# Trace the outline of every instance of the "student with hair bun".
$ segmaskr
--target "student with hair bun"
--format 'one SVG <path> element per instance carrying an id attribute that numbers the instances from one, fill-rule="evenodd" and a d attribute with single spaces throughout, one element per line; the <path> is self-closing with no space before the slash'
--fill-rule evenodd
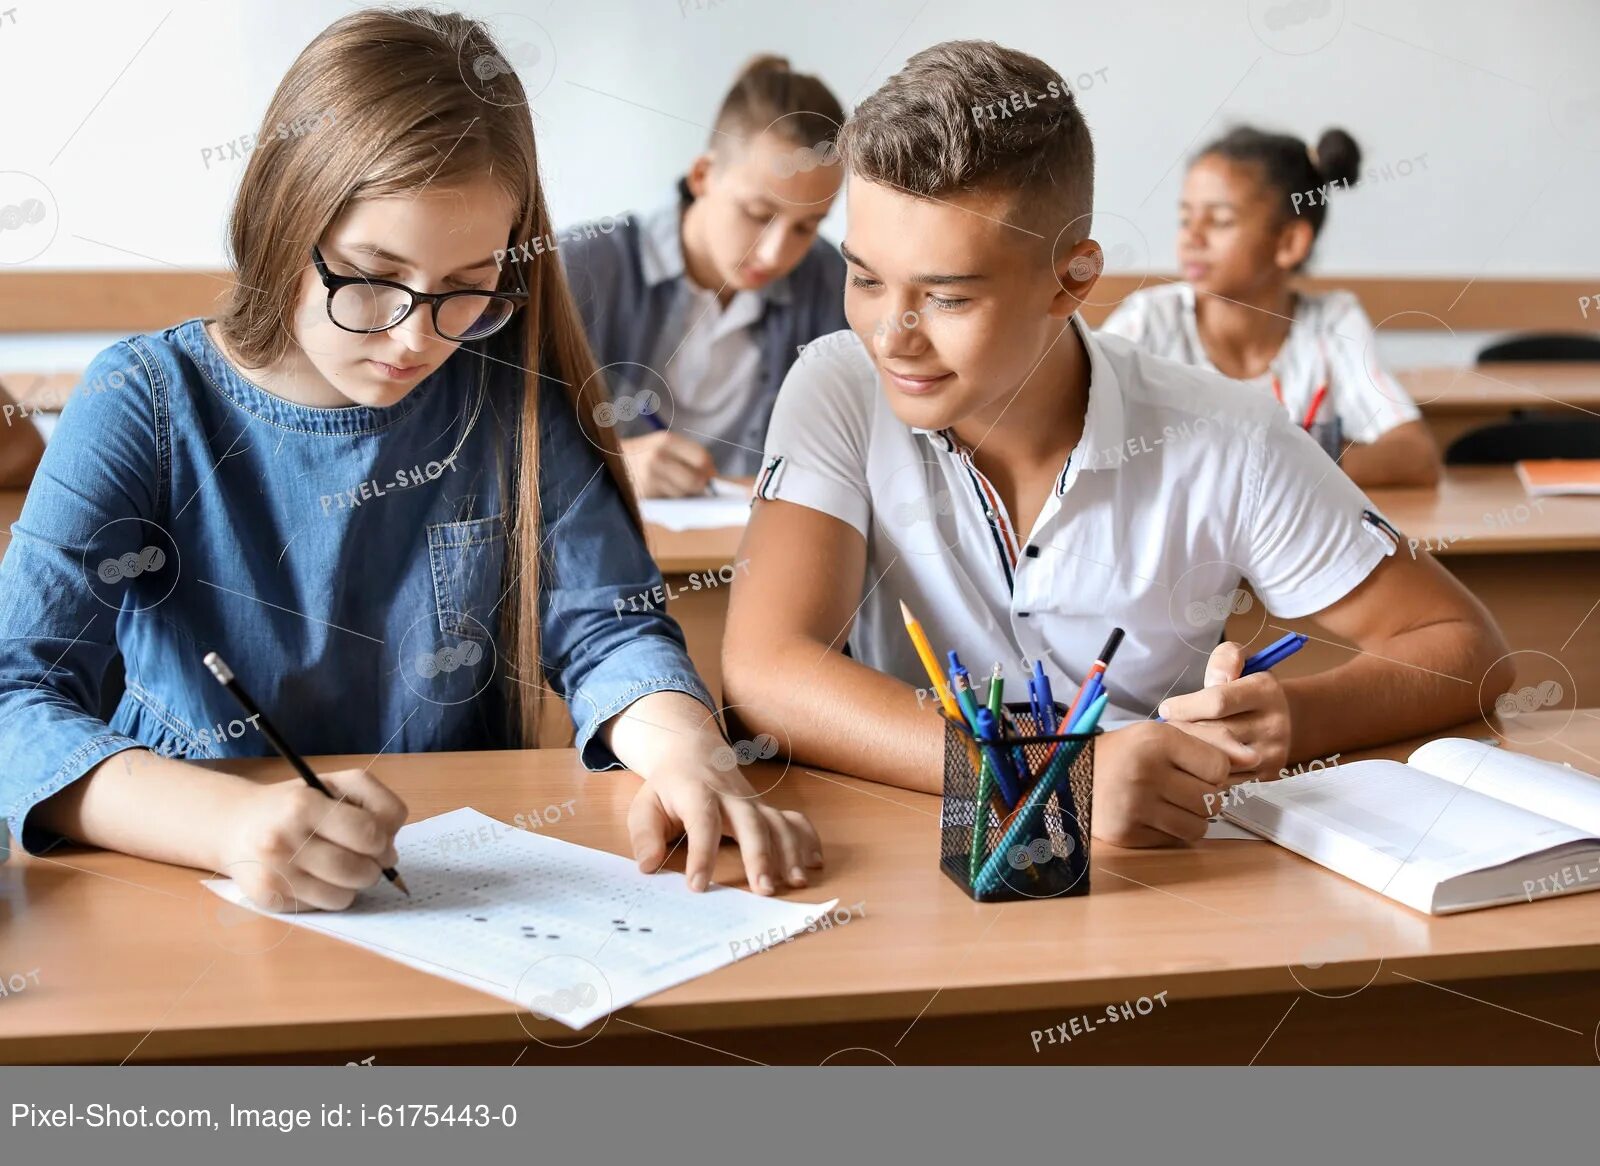
<path id="1" fill-rule="evenodd" d="M 1192 161 L 1183 188 L 1177 254 L 1184 281 L 1141 290 L 1126 298 L 1103 327 L 1157 354 L 1216 371 L 1271 392 L 1359 486 L 1432 486 L 1441 466 L 1437 449 L 1411 398 L 1378 361 L 1373 326 L 1354 295 L 1343 290 L 1313 295 L 1295 288 L 1295 276 L 1306 267 L 1327 216 L 1326 190 L 1345 189 L 1359 179 L 1361 151 L 1349 134 L 1337 128 L 1324 132 L 1313 149 L 1295 136 L 1240 126 L 1209 145 Z"/>
<path id="2" fill-rule="evenodd" d="M 614 397 L 631 401 L 614 419 L 626 465 L 638 494 L 657 497 L 701 494 L 713 476 L 750 477 L 756 473 L 777 390 L 804 344 L 847 327 L 843 309 L 844 263 L 836 248 L 817 234 L 843 181 L 832 141 L 845 117 L 838 101 L 820 78 L 793 71 L 785 58 L 762 54 L 744 66 L 720 105 L 707 145 L 663 204 L 614 226 L 604 220 L 565 231 L 559 248 L 595 355 Z"/>

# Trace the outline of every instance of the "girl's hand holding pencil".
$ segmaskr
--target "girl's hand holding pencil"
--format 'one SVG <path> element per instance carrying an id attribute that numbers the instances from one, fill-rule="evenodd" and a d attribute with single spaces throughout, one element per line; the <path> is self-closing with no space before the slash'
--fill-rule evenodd
<path id="1" fill-rule="evenodd" d="M 225 816 L 230 826 L 219 840 L 217 873 L 233 879 L 253 903 L 271 911 L 340 910 L 349 907 L 359 892 L 383 882 L 385 868 L 393 868 L 397 861 L 394 837 L 408 816 L 406 803 L 367 771 L 352 769 L 317 774 L 331 797 L 295 778 L 265 785 L 240 782 L 238 810 Z"/>

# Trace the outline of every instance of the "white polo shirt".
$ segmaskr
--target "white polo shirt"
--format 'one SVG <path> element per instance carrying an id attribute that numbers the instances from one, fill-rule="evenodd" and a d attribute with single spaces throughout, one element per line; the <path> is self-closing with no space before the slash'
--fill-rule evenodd
<path id="1" fill-rule="evenodd" d="M 1091 366 L 1084 434 L 1057 479 L 1032 532 L 1016 532 L 996 491 L 949 432 L 911 429 L 892 414 L 871 357 L 848 332 L 825 338 L 789 371 L 774 412 L 756 498 L 786 500 L 829 514 L 863 534 L 868 548 L 861 603 L 849 639 L 854 658 L 921 688 L 928 680 L 903 627 L 902 599 L 920 619 L 937 653 L 953 647 L 976 678 L 1003 664 L 1007 701 L 1027 701 L 1024 661 L 1043 661 L 1058 701 L 1069 701 L 1114 625 L 1127 632 L 1108 674 L 1109 720 L 1147 717 L 1170 694 L 1197 690 L 1230 611 L 1241 610 L 1258 630 L 1267 618 L 1262 601 L 1279 617 L 1294 618 L 1322 610 L 1350 592 L 1398 542 L 1398 536 L 1367 499 L 1268 395 L 1243 394 L 1227 378 L 1146 354 L 1122 339 L 1095 336 L 1074 317 Z M 1237 589 L 1248 579 L 1260 601 Z"/>
<path id="2" fill-rule="evenodd" d="M 1356 297 L 1346 290 L 1317 295 L 1297 292 L 1294 318 L 1283 345 L 1264 374 L 1243 382 L 1279 398 L 1292 420 L 1303 424 L 1319 387 L 1328 386 L 1312 427 L 1323 434 L 1329 421 L 1337 418 L 1339 435 L 1359 443 L 1371 443 L 1396 426 L 1420 418 L 1420 412 L 1406 391 L 1377 361 L 1374 329 Z M 1156 355 L 1217 372 L 1199 336 L 1195 312 L 1195 294 L 1191 284 L 1180 282 L 1142 289 L 1126 297 L 1100 330 L 1124 337 Z M 1338 435 L 1323 443 L 1337 451 Z"/>

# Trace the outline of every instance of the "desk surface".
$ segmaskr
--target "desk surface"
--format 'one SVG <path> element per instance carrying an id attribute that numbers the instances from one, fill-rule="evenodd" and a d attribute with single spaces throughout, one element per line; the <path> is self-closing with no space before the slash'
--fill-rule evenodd
<path id="1" fill-rule="evenodd" d="M 646 524 L 645 533 L 650 551 L 663 575 L 687 574 L 720 568 L 736 561 L 739 544 L 746 528 L 742 526 L 717 529 L 674 531 L 652 524 Z"/>
<path id="2" fill-rule="evenodd" d="M 1429 540 L 1428 550 L 1444 555 L 1600 550 L 1600 497 L 1564 496 L 1534 500 L 1528 496 L 1512 466 L 1448 466 L 1437 489 L 1378 489 L 1369 492 L 1372 499 L 1403 535 Z"/>
<path id="3" fill-rule="evenodd" d="M 1547 363 L 1509 362 L 1474 367 L 1425 367 L 1396 372 L 1396 376 L 1425 414 L 1475 413 L 1522 408 L 1554 410 L 1568 408 L 1600 415 L 1600 362 Z"/>
<path id="4" fill-rule="evenodd" d="M 1595 899 L 1579 895 L 1441 918 L 1423 916 L 1265 842 L 1212 840 L 1185 849 L 1136 851 L 1096 844 L 1089 897 L 997 905 L 972 904 L 936 870 L 938 803 L 933 797 L 795 768 L 783 774 L 769 797 L 811 815 L 827 846 L 828 867 L 800 899 L 860 904 L 856 921 L 759 955 L 622 1010 L 629 1024 L 673 1032 L 918 1017 L 937 998 L 939 1016 L 984 1013 L 1002 998 L 1009 1007 L 1072 1006 L 1136 996 L 1154 983 L 1185 999 L 1284 992 L 1289 970 L 1333 938 L 1346 945 L 1318 971 L 1317 991 L 1359 988 L 1382 967 L 1434 982 L 1600 968 L 1600 914 Z M 104 852 L 65 850 L 43 858 L 16 857 L 0 869 L 7 971 L 39 969 L 39 982 L 0 1004 L 0 1061 L 181 1058 L 519 1039 L 522 1031 L 563 1034 L 499 1000 L 268 918 L 235 923 L 223 934 L 197 872 Z M 625 811 L 636 782 L 625 774 L 586 778 L 570 751 L 384 757 L 376 769 L 407 800 L 414 820 L 467 804 L 508 822 L 518 813 L 575 798 L 576 812 L 549 829 L 574 842 L 627 854 Z M 1518 720 L 1517 735 L 1547 739 L 1526 751 L 1600 769 L 1600 713 L 1539 713 Z M 737 855 L 728 844 L 719 859 L 718 879 L 742 883 Z M 283 766 L 261 762 L 253 770 L 282 776 Z M 1486 735 L 1480 722 L 1459 732 Z"/>

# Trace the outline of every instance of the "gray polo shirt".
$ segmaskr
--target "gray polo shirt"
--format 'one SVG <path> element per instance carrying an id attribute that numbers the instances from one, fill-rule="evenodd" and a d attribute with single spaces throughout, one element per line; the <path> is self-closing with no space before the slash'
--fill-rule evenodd
<path id="1" fill-rule="evenodd" d="M 694 288 L 684 269 L 680 232 L 681 212 L 691 197 L 681 180 L 675 197 L 644 213 L 586 223 L 561 231 L 559 250 L 594 353 L 614 398 L 650 389 L 662 395 L 669 363 L 697 318 Z M 779 388 L 803 344 L 847 327 L 843 306 L 845 264 L 834 245 L 818 237 L 796 269 L 757 292 L 759 310 L 747 327 L 759 352 L 754 376 L 739 406 L 718 410 L 712 428 L 688 434 L 710 450 L 722 476 L 752 476 L 759 470 L 766 431 Z M 640 418 L 618 422 L 621 437 L 649 433 L 652 427 Z"/>

